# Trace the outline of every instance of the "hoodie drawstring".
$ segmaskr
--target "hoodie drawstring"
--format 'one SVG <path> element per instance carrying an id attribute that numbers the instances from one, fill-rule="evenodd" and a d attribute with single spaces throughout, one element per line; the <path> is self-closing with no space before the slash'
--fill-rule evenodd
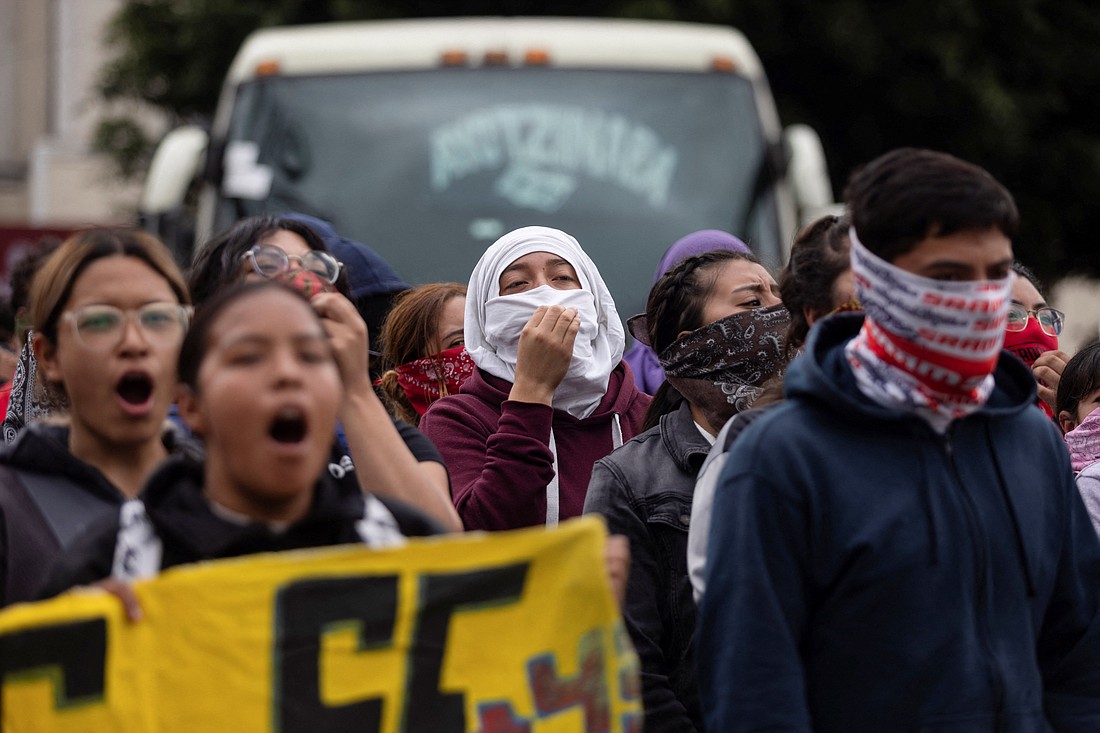
<path id="1" fill-rule="evenodd" d="M 547 509 L 545 526 L 550 527 L 558 526 L 560 511 L 560 491 L 558 475 L 558 460 L 554 433 L 552 427 L 549 439 L 549 447 L 553 460 L 553 475 L 546 488 L 546 503 Z M 613 413 L 612 434 L 613 450 L 623 446 L 623 439 L 619 412 Z"/>
<path id="2" fill-rule="evenodd" d="M 139 499 L 129 499 L 121 505 L 119 512 L 119 524 L 112 564 L 111 577 L 127 581 L 132 581 L 152 577 L 158 574 L 161 569 L 163 546 L 154 526 L 146 511 L 144 503 Z"/>
<path id="3" fill-rule="evenodd" d="M 546 504 L 547 508 L 546 517 L 546 526 L 551 527 L 555 526 L 559 523 L 560 501 L 560 495 L 558 473 L 558 462 L 555 437 L 552 427 L 549 438 L 549 449 L 552 455 L 553 465 L 553 474 L 551 479 L 546 488 Z"/>

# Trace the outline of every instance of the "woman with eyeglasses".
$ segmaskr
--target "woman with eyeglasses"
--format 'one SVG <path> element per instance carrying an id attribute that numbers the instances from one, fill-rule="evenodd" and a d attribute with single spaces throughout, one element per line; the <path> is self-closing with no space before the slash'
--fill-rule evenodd
<path id="1" fill-rule="evenodd" d="M 189 298 L 184 279 L 164 245 L 147 233 L 126 229 L 98 229 L 77 233 L 64 242 L 36 274 L 30 293 L 30 307 L 39 376 L 67 395 L 70 413 L 64 423 L 35 422 L 26 426 L 0 456 L 0 590 L 0 604 L 33 599 L 53 560 L 88 524 L 115 513 L 124 501 L 135 496 L 155 467 L 172 453 L 189 451 L 188 441 L 166 427 L 165 419 L 177 391 L 176 362 L 189 317 Z"/>
<path id="2" fill-rule="evenodd" d="M 256 279 L 273 277 L 285 272 L 299 270 L 312 272 L 331 288 L 347 296 L 347 276 L 341 263 L 329 253 L 323 240 L 306 224 L 295 220 L 269 216 L 257 216 L 240 220 L 217 234 L 204 244 L 197 253 L 188 274 L 188 281 L 197 308 L 226 286 L 250 277 Z"/>
<path id="3" fill-rule="evenodd" d="M 336 477 L 326 470 L 337 414 L 344 397 L 340 369 L 320 319 L 305 297 L 275 281 L 245 282 L 220 291 L 198 312 L 181 348 L 178 364 L 180 413 L 196 433 L 203 435 L 205 457 L 176 457 L 162 464 L 148 481 L 140 497 L 91 528 L 60 556 L 40 594 L 46 598 L 78 585 L 100 583 L 124 600 L 131 620 L 140 618 L 139 602 L 126 584 L 178 565 L 259 553 L 359 543 L 378 548 L 401 544 L 404 537 L 438 533 L 437 525 L 418 511 L 362 493 L 352 476 Z"/>
<path id="4" fill-rule="evenodd" d="M 392 420 L 376 394 L 369 373 L 368 328 L 347 295 L 347 274 L 343 265 L 329 253 L 323 240 L 305 223 L 293 219 L 265 216 L 242 219 L 214 237 L 201 248 L 190 272 L 189 282 L 196 306 L 200 310 L 210 297 L 231 285 L 248 280 L 281 279 L 305 294 L 322 320 L 339 365 L 346 392 L 339 416 L 348 455 L 337 455 L 329 470 L 335 474 L 355 469 L 363 490 L 385 498 L 395 498 L 422 509 L 451 531 L 461 531 L 462 523 L 450 499 L 449 479 L 442 459 L 432 443 L 412 426 Z"/>
<path id="5" fill-rule="evenodd" d="M 1058 337 L 1062 332 L 1065 318 L 1064 313 L 1049 306 L 1042 294 L 1039 280 L 1031 270 L 1019 262 L 1014 262 L 1013 269 L 1017 275 L 1012 288 L 1012 303 L 1008 312 L 1004 348 L 1019 357 L 1032 371 L 1038 386 L 1037 406 L 1053 419 L 1055 415 L 1054 408 L 1059 381 L 1069 359 L 1068 355 L 1059 349 Z"/>

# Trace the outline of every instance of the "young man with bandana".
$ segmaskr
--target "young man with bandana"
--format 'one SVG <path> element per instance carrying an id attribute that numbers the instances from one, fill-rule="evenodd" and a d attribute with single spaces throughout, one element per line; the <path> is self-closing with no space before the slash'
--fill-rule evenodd
<path id="1" fill-rule="evenodd" d="M 1013 278 L 1011 241 L 1019 218 L 1011 195 L 983 169 L 941 153 L 906 148 L 888 153 L 855 173 L 849 185 L 853 275 L 865 315 L 839 314 L 814 327 L 804 354 L 789 367 L 785 402 L 749 426 L 733 446 L 716 493 L 698 635 L 700 689 L 708 731 L 916 731 L 1100 731 L 1100 547 L 1074 484 L 1067 453 L 1054 425 L 1034 408 L 1036 382 L 1024 365 L 1001 352 Z"/>

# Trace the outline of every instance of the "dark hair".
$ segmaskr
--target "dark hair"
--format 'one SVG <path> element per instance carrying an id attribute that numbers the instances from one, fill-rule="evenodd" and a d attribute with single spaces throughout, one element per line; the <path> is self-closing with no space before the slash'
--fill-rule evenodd
<path id="1" fill-rule="evenodd" d="M 1100 388 L 1100 342 L 1093 342 L 1083 348 L 1073 356 L 1065 366 L 1058 385 L 1054 409 L 1056 418 L 1064 411 L 1076 413 L 1080 400 L 1093 391 Z"/>
<path id="2" fill-rule="evenodd" d="M 310 249 L 329 253 L 328 248 L 322 238 L 308 225 L 299 221 L 271 216 L 256 216 L 239 220 L 207 241 L 200 249 L 189 271 L 188 282 L 196 307 L 201 307 L 219 290 L 240 280 L 245 270 L 242 261 L 248 250 L 264 238 L 284 229 L 301 237 Z M 343 270 L 334 285 L 339 292 L 348 297 L 347 273 Z"/>
<path id="3" fill-rule="evenodd" d="M 0 298 L 0 348 L 7 348 L 15 335 L 16 330 L 15 313 L 8 298 Z"/>
<path id="4" fill-rule="evenodd" d="M 718 266 L 736 260 L 760 264 L 756 257 L 746 252 L 726 250 L 712 250 L 683 260 L 666 272 L 653 286 L 647 299 L 646 326 L 649 344 L 658 355 L 677 340 L 680 333 L 695 330 L 707 324 L 703 323 L 703 311 L 719 274 Z M 677 408 L 683 401 L 683 396 L 666 379 L 658 389 L 646 413 L 642 429 L 646 430 L 657 425 L 661 416 Z"/>
<path id="5" fill-rule="evenodd" d="M 63 239 L 52 235 L 42 236 L 30 249 L 25 251 L 15 263 L 9 280 L 11 291 L 9 300 L 14 324 L 13 332 L 20 344 L 26 343 L 27 333 L 30 328 L 30 291 L 34 277 L 40 267 L 62 243 Z"/>
<path id="6" fill-rule="evenodd" d="M 399 382 L 395 366 L 433 355 L 436 351 L 432 345 L 437 333 L 440 316 L 447 303 L 455 297 L 465 297 L 468 287 L 458 283 L 432 283 L 408 290 L 398 295 L 382 327 L 382 355 L 385 372 L 381 375 L 378 389 L 383 402 L 394 416 L 415 426 L 419 424 L 420 417 L 412 406 Z M 437 375 L 442 393 L 446 394 L 441 364 L 437 364 Z"/>
<path id="7" fill-rule="evenodd" d="M 838 305 L 833 302 L 833 287 L 838 277 L 850 268 L 850 242 L 848 235 L 850 223 L 847 217 L 828 215 L 818 219 L 799 232 L 794 241 L 787 266 L 780 273 L 778 279 L 781 300 L 790 312 L 791 322 L 787 331 L 785 349 L 789 359 L 805 342 L 810 326 L 805 311 L 823 314 L 830 312 Z"/>
<path id="8" fill-rule="evenodd" d="M 140 229 L 128 228 L 94 228 L 75 233 L 64 241 L 39 268 L 32 282 L 29 298 L 32 323 L 35 331 L 56 344 L 57 324 L 77 279 L 89 265 L 98 260 L 112 256 L 124 256 L 136 258 L 151 268 L 166 280 L 180 303 L 185 305 L 191 302 L 183 276 L 166 246 L 152 235 Z"/>
<path id="9" fill-rule="evenodd" d="M 1035 288 L 1041 297 L 1045 298 L 1043 285 L 1035 273 L 1029 268 L 1018 261 L 1013 261 L 1012 268 L 1017 275 L 1029 281 Z"/>
<path id="10" fill-rule="evenodd" d="M 12 269 L 10 277 L 10 285 L 11 289 L 10 302 L 14 311 L 29 308 L 29 294 L 34 276 L 40 267 L 61 244 L 63 240 L 55 236 L 43 236 L 17 260 Z"/>
<path id="11" fill-rule="evenodd" d="M 215 292 L 199 311 L 197 309 L 181 345 L 178 361 L 178 382 L 196 392 L 198 388 L 198 372 L 210 346 L 209 341 L 210 332 L 224 311 L 239 301 L 268 290 L 273 290 L 290 293 L 308 306 L 309 301 L 304 294 L 278 280 L 266 280 L 262 281 L 245 281 L 232 284 Z"/>
<path id="12" fill-rule="evenodd" d="M 983 168 L 944 153 L 912 148 L 900 148 L 883 155 L 853 172 L 845 192 L 853 225 L 863 246 L 884 260 L 891 262 L 926 238 L 947 236 L 959 232 L 996 228 L 1011 240 L 1016 236 L 1019 218 L 1016 205 L 1010 192 Z"/>

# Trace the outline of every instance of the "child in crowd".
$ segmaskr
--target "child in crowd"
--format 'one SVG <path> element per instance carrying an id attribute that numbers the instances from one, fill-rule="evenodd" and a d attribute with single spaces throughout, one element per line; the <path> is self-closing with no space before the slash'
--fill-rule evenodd
<path id="1" fill-rule="evenodd" d="M 1069 451 L 1078 489 L 1081 494 L 1093 525 L 1100 535 L 1100 409 L 1100 342 L 1093 342 L 1074 355 L 1066 365 L 1059 382 L 1056 403 L 1057 414 Z"/>

